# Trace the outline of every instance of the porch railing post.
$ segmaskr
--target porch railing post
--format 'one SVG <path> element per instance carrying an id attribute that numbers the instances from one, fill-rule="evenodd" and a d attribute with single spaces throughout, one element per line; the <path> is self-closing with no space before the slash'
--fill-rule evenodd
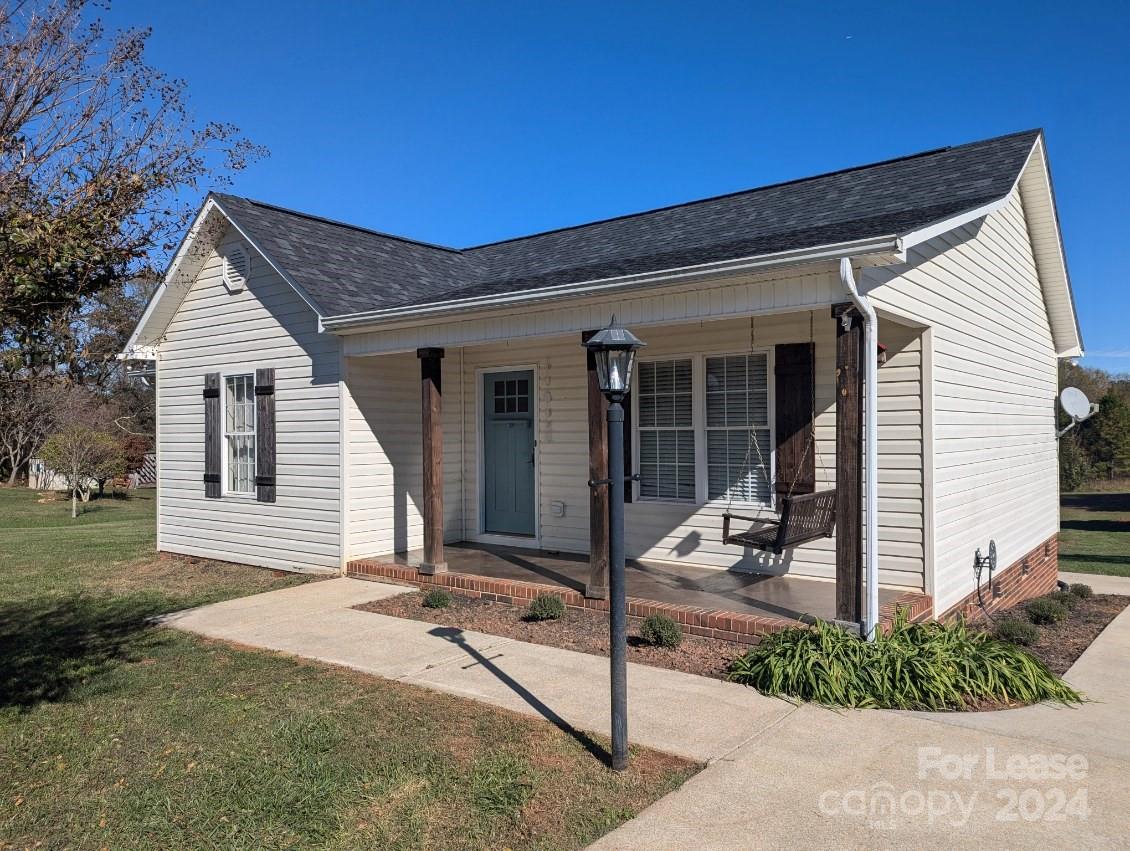
<path id="1" fill-rule="evenodd" d="M 442 381 L 442 363 L 444 348 L 421 348 L 416 351 L 421 363 L 423 474 L 423 534 L 424 556 L 418 571 L 424 574 L 433 574 L 447 571 L 443 543 L 444 531 L 443 486 Z"/>
<path id="2" fill-rule="evenodd" d="M 589 518 L 590 522 L 590 572 L 585 588 L 585 597 L 605 600 L 608 596 L 609 572 L 609 536 L 608 491 L 602 487 L 590 488 Z M 608 478 L 608 451 L 606 418 L 608 403 L 600 388 L 593 351 L 586 351 L 589 455 L 589 480 L 600 481 Z M 587 342 L 596 331 L 582 332 L 582 344 Z"/>

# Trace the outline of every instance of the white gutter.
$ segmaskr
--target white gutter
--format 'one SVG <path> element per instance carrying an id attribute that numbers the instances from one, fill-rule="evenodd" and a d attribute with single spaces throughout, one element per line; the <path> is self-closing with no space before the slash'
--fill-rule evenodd
<path id="1" fill-rule="evenodd" d="M 610 292 L 647 285 L 656 286 L 708 276 L 721 276 L 805 262 L 831 261 L 848 254 L 857 258 L 872 255 L 891 257 L 898 255 L 900 250 L 897 236 L 885 237 L 722 261 L 520 291 L 509 294 L 494 294 L 453 299 L 427 304 L 367 311 L 323 318 L 322 329 L 331 332 L 363 331 L 372 326 L 412 319 L 422 319 L 481 308 L 495 309 L 557 299 Z"/>
<path id="2" fill-rule="evenodd" d="M 864 615 L 863 633 L 870 640 L 875 640 L 879 611 L 878 576 L 878 426 L 877 411 L 878 397 L 877 316 L 869 300 L 859 292 L 853 272 L 851 258 L 845 256 L 840 259 L 840 280 L 850 298 L 863 317 L 864 327 L 864 455 L 865 575 L 866 601 Z"/>

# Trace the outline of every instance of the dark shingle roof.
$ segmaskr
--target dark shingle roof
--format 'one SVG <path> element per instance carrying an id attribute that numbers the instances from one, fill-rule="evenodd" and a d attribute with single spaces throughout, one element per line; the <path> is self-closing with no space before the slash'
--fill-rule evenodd
<path id="1" fill-rule="evenodd" d="M 467 282 L 468 260 L 461 251 L 410 240 L 292 211 L 237 196 L 213 193 L 223 208 L 271 260 L 280 266 L 317 304 L 327 316 L 431 299 Z"/>
<path id="2" fill-rule="evenodd" d="M 403 239 L 229 195 L 215 195 L 223 207 L 273 261 L 280 265 L 329 316 L 425 304 L 435 300 L 516 292 L 529 289 L 908 233 L 1003 197 L 1011 190 L 1040 132 L 1035 130 L 641 213 L 460 250 Z"/>

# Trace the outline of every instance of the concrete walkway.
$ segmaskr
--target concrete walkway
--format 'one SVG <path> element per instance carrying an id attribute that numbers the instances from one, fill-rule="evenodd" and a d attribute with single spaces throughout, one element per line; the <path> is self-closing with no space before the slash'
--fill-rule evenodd
<path id="1" fill-rule="evenodd" d="M 1130 596 L 1130 577 L 1110 576 L 1095 574 L 1062 572 L 1058 575 L 1061 580 L 1069 585 L 1079 583 L 1090 585 L 1096 594 L 1113 594 Z"/>
<path id="2" fill-rule="evenodd" d="M 997 713 L 835 712 L 767 698 L 750 689 L 681 673 L 632 664 L 629 671 L 630 736 L 633 742 L 710 763 L 699 775 L 596 844 L 597 849 L 730 849 L 799 847 L 948 848 L 968 841 L 1009 848 L 1124 848 L 1130 829 L 1130 725 L 1125 718 L 1130 705 L 1130 610 L 1119 617 L 1069 672 L 1068 679 L 1098 701 L 1073 709 L 1040 707 Z M 608 730 L 607 659 L 350 609 L 353 604 L 405 592 L 402 587 L 337 578 L 170 615 L 168 625 L 212 637 L 313 658 L 547 718 L 566 728 Z"/>

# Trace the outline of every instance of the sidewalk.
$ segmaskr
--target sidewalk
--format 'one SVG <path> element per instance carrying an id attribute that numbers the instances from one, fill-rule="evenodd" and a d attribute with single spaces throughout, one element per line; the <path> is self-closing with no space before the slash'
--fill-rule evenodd
<path id="1" fill-rule="evenodd" d="M 1130 596 L 1130 577 L 1110 576 L 1097 574 L 1060 572 L 1059 579 L 1069 585 L 1079 583 L 1090 585 L 1096 594 L 1115 594 Z"/>
<path id="2" fill-rule="evenodd" d="M 580 730 L 608 730 L 610 726 L 607 658 L 351 609 L 351 605 L 404 593 L 407 588 L 342 577 L 220 603 L 171 615 L 164 620 L 167 625 L 211 637 L 294 654 L 544 717 Z M 629 726 L 631 742 L 703 762 L 719 759 L 794 710 L 790 704 L 763 696 L 746 687 L 679 672 L 632 664 L 629 673 Z"/>
<path id="3" fill-rule="evenodd" d="M 1129 671 L 1130 611 L 1121 614 L 1071 670 L 1067 678 L 1099 701 L 1076 708 L 1035 707 L 1007 712 L 934 714 L 873 711 L 837 713 L 811 706 L 796 707 L 733 684 L 634 664 L 629 667 L 629 732 L 633 742 L 710 763 L 682 787 L 592 846 L 598 849 L 732 849 L 798 847 L 949 847 L 971 841 L 1012 848 L 1122 848 L 1130 823 L 1130 799 L 1124 778 L 1130 776 Z M 350 609 L 351 605 L 404 592 L 401 587 L 348 579 L 334 579 L 204 607 L 167 617 L 168 625 L 212 637 L 299 655 L 545 717 L 562 726 L 601 731 L 608 730 L 607 659 Z M 1086 766 L 1073 777 L 1041 777 L 1035 767 L 1041 756 L 1081 754 Z M 1090 807 L 1086 817 L 1079 815 L 1080 794 Z"/>

